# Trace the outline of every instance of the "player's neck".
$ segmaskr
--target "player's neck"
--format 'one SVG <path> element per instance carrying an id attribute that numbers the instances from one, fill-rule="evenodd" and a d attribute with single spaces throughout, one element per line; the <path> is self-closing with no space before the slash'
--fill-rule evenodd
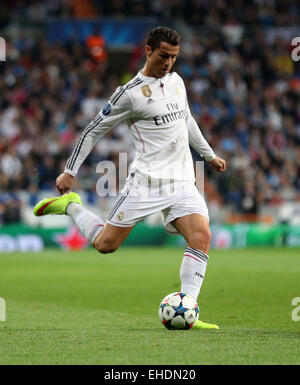
<path id="1" fill-rule="evenodd" d="M 161 79 L 159 77 L 155 75 L 151 69 L 151 67 L 146 64 L 148 63 L 145 63 L 145 64 L 141 71 L 140 71 L 143 76 L 157 79 Z"/>
<path id="2" fill-rule="evenodd" d="M 146 64 L 141 71 L 141 74 L 144 76 L 149 77 L 156 78 L 156 77 L 149 68 L 147 68 Z"/>

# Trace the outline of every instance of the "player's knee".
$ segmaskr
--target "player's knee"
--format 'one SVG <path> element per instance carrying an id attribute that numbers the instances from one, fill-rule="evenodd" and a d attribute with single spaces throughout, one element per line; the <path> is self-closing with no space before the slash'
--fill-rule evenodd
<path id="1" fill-rule="evenodd" d="M 105 245 L 101 245 L 97 247 L 96 246 L 96 250 L 102 254 L 105 254 L 112 253 L 117 250 L 117 247 L 112 247 L 111 245 L 107 245 L 103 244 Z"/>
<path id="2" fill-rule="evenodd" d="M 200 230 L 196 231 L 189 237 L 188 242 L 188 246 L 202 251 L 206 253 L 208 253 L 210 247 L 211 239 L 211 232 L 209 227 L 207 227 Z"/>
<path id="3" fill-rule="evenodd" d="M 113 252 L 117 250 L 118 246 L 113 242 L 109 240 L 98 240 L 96 239 L 93 245 L 94 248 L 99 252 L 103 254 L 113 253 Z"/>

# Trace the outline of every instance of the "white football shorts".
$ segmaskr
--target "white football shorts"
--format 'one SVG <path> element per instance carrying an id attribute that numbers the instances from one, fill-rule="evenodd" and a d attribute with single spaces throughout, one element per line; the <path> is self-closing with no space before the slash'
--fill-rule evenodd
<path id="1" fill-rule="evenodd" d="M 151 178 L 143 175 L 136 171 L 129 176 L 120 196 L 115 203 L 108 217 L 106 222 L 112 225 L 120 227 L 130 227 L 143 220 L 150 215 L 161 211 L 163 219 L 163 223 L 166 231 L 171 234 L 178 234 L 177 230 L 172 226 L 171 222 L 177 218 L 196 213 L 200 214 L 209 220 L 208 208 L 203 197 L 197 189 L 193 181 L 181 181 L 157 179 Z"/>

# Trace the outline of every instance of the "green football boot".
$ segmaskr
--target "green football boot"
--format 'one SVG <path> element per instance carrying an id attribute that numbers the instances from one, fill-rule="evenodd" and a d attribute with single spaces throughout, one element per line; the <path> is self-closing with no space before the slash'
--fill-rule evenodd
<path id="1" fill-rule="evenodd" d="M 69 203 L 74 202 L 83 205 L 80 197 L 76 192 L 71 192 L 58 197 L 47 198 L 37 203 L 33 210 L 35 216 L 52 215 L 61 215 L 66 214 L 66 210 Z"/>
<path id="2" fill-rule="evenodd" d="M 193 329 L 219 329 L 219 326 L 215 324 L 212 324 L 206 323 L 202 321 L 199 320 L 194 324 Z"/>

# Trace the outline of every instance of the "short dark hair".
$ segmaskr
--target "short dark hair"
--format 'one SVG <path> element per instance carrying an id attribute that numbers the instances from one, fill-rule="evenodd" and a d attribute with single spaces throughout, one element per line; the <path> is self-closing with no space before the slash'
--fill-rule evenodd
<path id="1" fill-rule="evenodd" d="M 165 42 L 170 44 L 174 46 L 176 46 L 180 44 L 181 36 L 178 32 L 167 27 L 161 26 L 157 27 L 156 27 L 149 33 L 148 38 L 146 44 L 150 46 L 152 50 L 154 50 L 159 47 L 161 42 Z"/>

